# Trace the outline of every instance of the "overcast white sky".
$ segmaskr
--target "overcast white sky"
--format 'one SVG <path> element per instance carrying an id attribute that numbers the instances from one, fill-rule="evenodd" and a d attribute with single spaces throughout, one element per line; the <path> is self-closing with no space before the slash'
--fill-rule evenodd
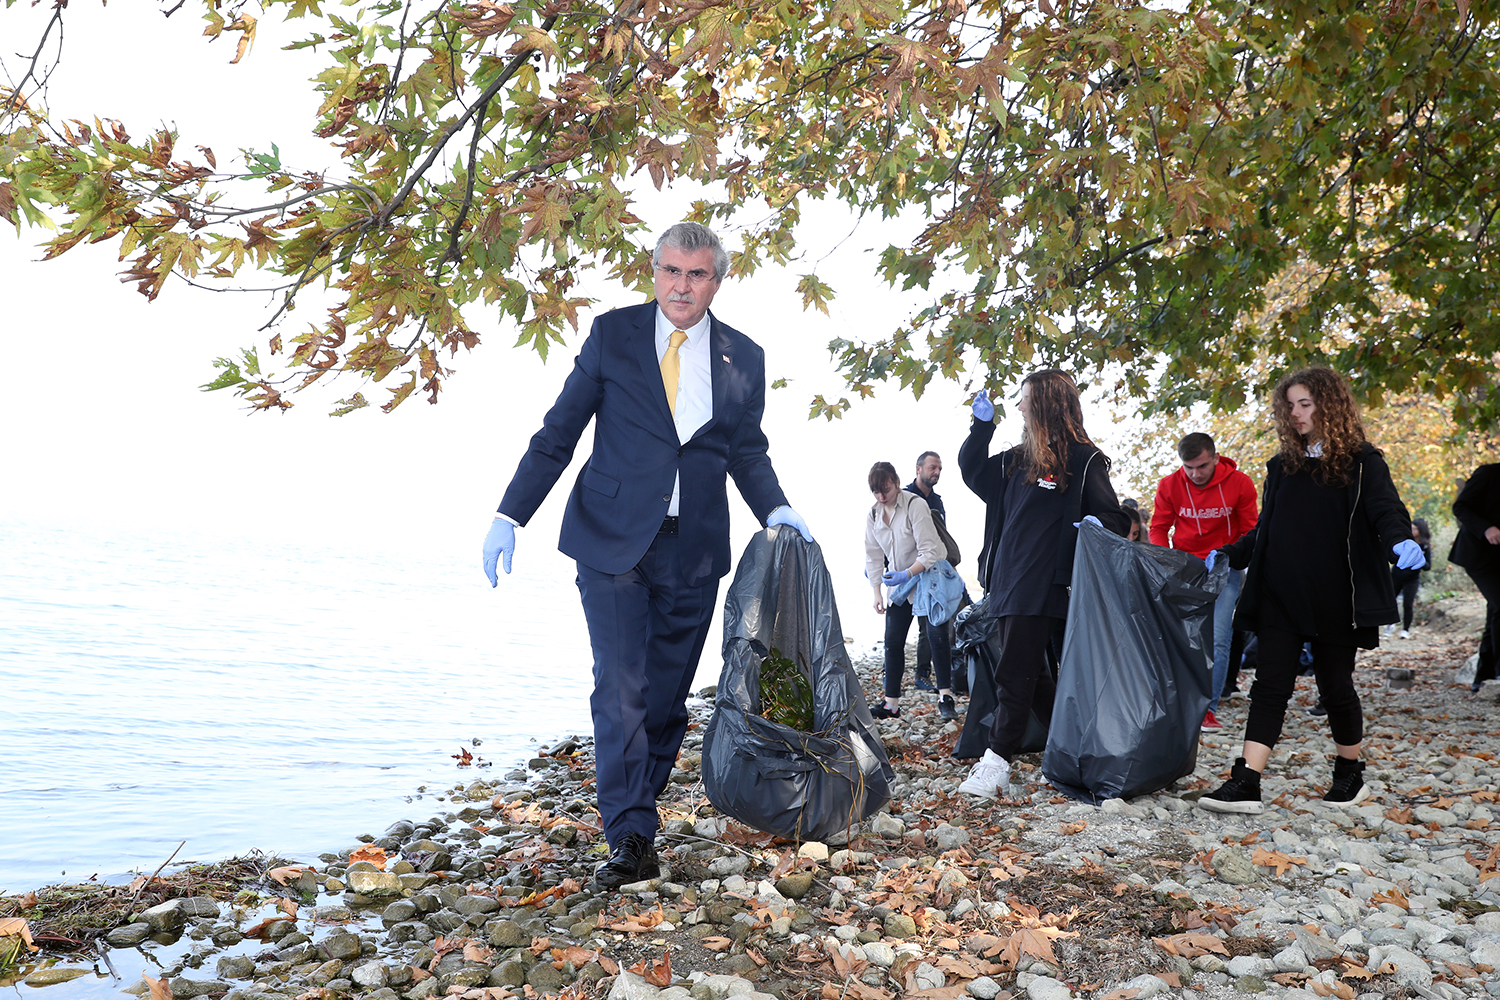
<path id="1" fill-rule="evenodd" d="M 544 363 L 529 349 L 511 349 L 516 333 L 491 322 L 479 351 L 454 361 L 459 370 L 435 407 L 414 396 L 390 416 L 373 408 L 342 418 L 327 417 L 327 401 L 361 388 L 373 402 L 387 397 L 384 388 L 343 383 L 333 395 L 292 397 L 299 405 L 285 414 L 248 414 L 229 393 L 202 393 L 214 358 L 266 340 L 267 296 L 210 294 L 172 283 L 154 304 L 117 279 L 116 246 L 79 247 L 55 261 L 38 262 L 42 232 L 0 230 L 0 274 L 4 274 L 6 391 L 0 398 L 0 421 L 8 429 L 0 514 L 9 520 L 199 534 L 225 530 L 292 543 L 311 540 L 340 549 L 421 551 L 478 567 L 478 545 L 518 458 L 566 376 L 582 332 Z M 769 392 L 765 421 L 773 460 L 792 504 L 804 514 L 835 572 L 848 633 L 877 629 L 861 576 L 865 473 L 874 460 L 889 460 L 907 477 L 921 450 L 939 450 L 948 466 L 942 491 L 959 541 L 978 555 L 982 509 L 959 481 L 955 455 L 968 427 L 964 392 L 950 382 L 934 386 L 919 404 L 889 385 L 841 421 L 806 420 L 812 395 L 845 395 L 825 348 L 831 338 L 882 334 L 925 301 L 892 292 L 875 278 L 873 253 L 901 234 L 871 220 L 817 268 L 839 291 L 830 317 L 802 311 L 794 282 L 806 265 L 725 284 L 714 305 L 715 314 L 765 347 L 769 380 L 786 377 L 790 387 Z M 70 9 L 64 62 L 47 96 L 63 116 L 120 118 L 137 137 L 166 122 L 180 129 L 180 146 L 210 145 L 224 167 L 241 147 L 279 144 L 285 164 L 337 170 L 337 159 L 306 134 L 317 99 L 305 81 L 316 65 L 310 55 L 279 50 L 293 36 L 263 20 L 257 46 L 240 66 L 229 65 L 234 39 L 206 44 L 188 6 L 168 21 L 144 4 L 79 5 Z M 572 574 L 554 548 L 570 471 L 520 539 L 513 588 L 530 573 Z M 48 9 L 18 5 L 0 10 L 0 38 L 7 71 L 17 71 L 16 49 L 30 50 Z M 853 221 L 831 208 L 803 226 L 811 260 L 843 241 Z M 676 220 L 695 192 L 686 188 L 658 195 L 648 187 L 636 209 L 655 231 Z M 635 295 L 595 280 L 584 287 L 605 308 L 637 301 Z M 740 549 L 756 527 L 746 508 L 735 503 L 734 549 Z M 1012 417 L 996 441 L 1019 437 Z M 172 58 L 139 58 L 152 47 Z"/>

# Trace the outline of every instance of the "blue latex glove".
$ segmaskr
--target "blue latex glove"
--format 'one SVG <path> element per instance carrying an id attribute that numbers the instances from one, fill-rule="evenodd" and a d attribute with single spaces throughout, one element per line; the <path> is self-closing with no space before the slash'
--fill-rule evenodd
<path id="1" fill-rule="evenodd" d="M 993 421 L 995 414 L 995 407 L 989 398 L 987 390 L 980 390 L 975 396 L 971 405 L 973 416 L 982 421 Z"/>
<path id="2" fill-rule="evenodd" d="M 767 527 L 785 525 L 796 529 L 806 541 L 810 543 L 814 540 L 804 520 L 788 505 L 781 505 L 771 512 L 767 520 Z"/>
<path id="3" fill-rule="evenodd" d="M 493 588 L 498 585 L 497 562 L 502 553 L 505 574 L 510 574 L 515 546 L 514 526 L 502 518 L 494 518 L 483 544 L 483 568 Z"/>
<path id="4" fill-rule="evenodd" d="M 899 570 L 885 573 L 882 577 L 882 583 L 889 587 L 898 587 L 906 583 L 910 580 L 912 575 L 907 570 Z"/>
<path id="5" fill-rule="evenodd" d="M 1218 550 L 1211 550 L 1204 558 L 1205 568 L 1211 572 L 1215 565 L 1218 555 Z"/>
<path id="6" fill-rule="evenodd" d="M 1406 539 L 1393 546 L 1393 552 L 1397 557 L 1397 568 L 1405 570 L 1421 568 L 1426 562 L 1419 544 L 1414 539 Z"/>
<path id="7" fill-rule="evenodd" d="M 1082 522 L 1074 522 L 1073 526 L 1078 529 L 1083 522 L 1091 523 L 1102 528 L 1103 526 L 1101 521 L 1095 515 L 1086 515 L 1082 520 Z"/>

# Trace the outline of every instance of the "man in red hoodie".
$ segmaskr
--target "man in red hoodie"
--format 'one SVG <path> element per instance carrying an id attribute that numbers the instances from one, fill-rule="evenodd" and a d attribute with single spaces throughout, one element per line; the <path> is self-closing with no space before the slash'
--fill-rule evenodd
<path id="1" fill-rule="evenodd" d="M 1256 488 L 1250 478 L 1238 470 L 1234 460 L 1217 455 L 1212 437 L 1202 432 L 1185 435 L 1177 449 L 1183 466 L 1162 479 L 1158 485 L 1149 532 L 1150 543 L 1162 546 L 1170 546 L 1203 559 L 1209 552 L 1236 541 L 1255 526 L 1258 517 Z M 1221 728 L 1215 713 L 1228 671 L 1229 652 L 1233 635 L 1232 620 L 1243 574 L 1232 570 L 1216 602 L 1214 616 L 1214 649 L 1211 698 L 1202 728 L 1210 732 Z"/>

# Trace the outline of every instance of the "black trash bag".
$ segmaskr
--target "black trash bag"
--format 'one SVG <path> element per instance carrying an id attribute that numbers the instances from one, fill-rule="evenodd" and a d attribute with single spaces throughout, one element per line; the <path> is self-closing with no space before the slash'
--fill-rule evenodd
<path id="1" fill-rule="evenodd" d="M 1060 790 L 1084 801 L 1131 797 L 1160 789 L 1195 770 L 1201 723 L 1210 700 L 1214 601 L 1228 578 L 1227 560 L 1221 559 L 1210 574 L 1202 561 L 1182 551 L 1133 543 L 1087 521 L 1080 526 L 1072 580 L 1070 605 L 1058 687 L 1042 772 Z"/>
<path id="2" fill-rule="evenodd" d="M 872 815 L 888 802 L 894 774 L 846 650 L 831 583 L 820 548 L 789 527 L 775 527 L 758 533 L 746 548 L 725 601 L 723 664 L 714 712 L 703 741 L 702 772 L 706 797 L 722 812 L 760 830 L 793 840 L 824 840 Z M 761 716 L 760 667 L 772 648 L 802 668 L 812 688 L 815 732 L 807 734 Z"/>
<path id="3" fill-rule="evenodd" d="M 963 664 L 968 674 L 970 692 L 962 731 L 952 753 L 953 758 L 980 758 L 989 746 L 989 735 L 997 705 L 995 670 L 1000 651 L 997 636 L 999 620 L 988 615 L 989 598 L 987 597 L 961 610 L 955 618 L 955 665 Z M 1048 727 L 1032 711 L 1019 752 L 1039 752 L 1045 747 Z"/>

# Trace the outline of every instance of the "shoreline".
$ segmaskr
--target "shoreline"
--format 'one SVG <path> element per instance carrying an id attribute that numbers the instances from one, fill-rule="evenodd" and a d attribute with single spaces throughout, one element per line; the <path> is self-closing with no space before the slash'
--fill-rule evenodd
<path id="1" fill-rule="evenodd" d="M 1497 841 L 1500 684 L 1475 697 L 1447 683 L 1470 639 L 1458 614 L 1428 605 L 1436 624 L 1361 658 L 1356 677 L 1366 705 L 1369 800 L 1354 809 L 1328 809 L 1315 798 L 1333 748 L 1322 723 L 1301 711 L 1311 697 L 1304 679 L 1265 780 L 1265 813 L 1221 816 L 1193 808 L 1192 797 L 1215 785 L 1238 748 L 1246 702 L 1223 703 L 1224 731 L 1202 736 L 1197 772 L 1159 793 L 1089 807 L 1055 793 L 1040 775 L 1038 754 L 1020 757 L 1017 799 L 997 804 L 957 794 L 968 766 L 947 756 L 959 727 L 941 720 L 930 697 L 907 694 L 903 718 L 878 723 L 897 775 L 890 810 L 855 828 L 847 845 L 781 844 L 716 815 L 697 777 L 710 702 L 692 702 L 693 723 L 662 806 L 664 878 L 599 896 L 586 889 L 602 845 L 591 803 L 591 740 L 564 738 L 503 775 L 464 775 L 429 819 L 398 819 L 379 837 L 306 861 L 315 871 L 257 875 L 257 898 L 190 895 L 165 901 L 102 936 L 103 958 L 59 963 L 83 974 L 53 991 L 154 993 L 147 980 L 128 978 L 144 958 L 164 997 L 222 996 L 230 1000 L 424 1000 L 451 994 L 474 1000 L 567 994 L 633 1000 L 718 1000 L 743 993 L 770 993 L 788 1000 L 828 996 L 883 1000 L 905 995 L 933 1000 L 1184 995 L 1215 998 L 1347 996 L 1500 996 L 1500 850 Z M 1383 667 L 1415 667 L 1412 689 L 1386 689 Z M 867 693 L 878 691 L 878 659 L 856 661 Z M 348 860 L 359 847 L 373 860 Z"/>

